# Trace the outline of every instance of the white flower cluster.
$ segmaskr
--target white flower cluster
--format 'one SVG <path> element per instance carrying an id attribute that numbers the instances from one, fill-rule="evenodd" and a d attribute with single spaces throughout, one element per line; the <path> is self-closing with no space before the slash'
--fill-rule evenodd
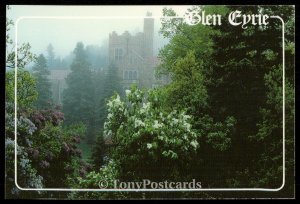
<path id="1" fill-rule="evenodd" d="M 108 102 L 107 104 L 108 108 L 108 112 L 107 119 L 104 124 L 104 137 L 111 137 L 113 134 L 113 130 L 111 129 L 115 126 L 117 126 L 121 125 L 122 121 L 127 113 L 124 102 L 122 102 L 119 95 L 117 93 L 117 95 L 112 97 Z"/>
<path id="2" fill-rule="evenodd" d="M 135 117 L 135 122 L 133 123 L 135 123 L 134 127 L 136 128 L 142 126 L 142 127 L 145 126 L 145 123 L 139 119 L 136 119 Z"/>
<path id="3" fill-rule="evenodd" d="M 127 90 L 125 92 L 127 98 L 131 93 L 131 90 Z"/>
<path id="4" fill-rule="evenodd" d="M 157 120 L 154 120 L 153 128 L 158 129 L 164 126 L 163 125 L 163 124 L 158 122 Z"/>
<path id="5" fill-rule="evenodd" d="M 124 107 L 124 103 L 120 100 L 120 96 L 117 94 L 115 98 L 111 100 L 109 100 L 108 104 L 107 102 L 108 109 L 109 111 L 113 109 L 118 109 L 119 111 L 123 111 Z"/>
<path id="6" fill-rule="evenodd" d="M 151 98 L 144 98 L 144 93 L 140 90 L 135 89 L 131 90 L 126 90 L 127 103 L 121 101 L 118 95 L 111 99 L 108 104 L 108 114 L 107 119 L 104 125 L 104 135 L 109 136 L 115 136 L 120 142 L 129 143 L 137 141 L 146 134 L 151 136 L 145 145 L 146 149 L 150 151 L 157 148 L 164 152 L 163 156 L 169 157 L 175 159 L 182 157 L 190 150 L 196 150 L 199 146 L 198 141 L 197 143 L 198 136 L 192 128 L 191 121 L 191 117 L 184 112 L 174 111 L 168 113 L 158 105 L 154 100 L 155 93 L 150 93 L 153 94 Z"/>
<path id="7" fill-rule="evenodd" d="M 142 108 L 141 106 L 139 113 L 140 111 L 140 115 L 141 114 L 147 113 L 150 109 L 151 103 L 149 102 L 145 103 L 143 103 Z"/>

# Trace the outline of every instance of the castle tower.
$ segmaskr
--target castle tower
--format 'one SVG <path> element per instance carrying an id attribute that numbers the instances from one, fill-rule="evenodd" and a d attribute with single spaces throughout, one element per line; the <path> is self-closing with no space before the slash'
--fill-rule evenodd
<path id="1" fill-rule="evenodd" d="M 152 18 L 149 18 L 150 17 L 152 16 L 152 13 L 148 12 L 147 12 L 146 16 L 149 17 L 147 18 L 144 18 L 144 48 L 143 57 L 145 58 L 154 56 L 153 55 L 153 47 L 154 29 L 154 19 Z"/>

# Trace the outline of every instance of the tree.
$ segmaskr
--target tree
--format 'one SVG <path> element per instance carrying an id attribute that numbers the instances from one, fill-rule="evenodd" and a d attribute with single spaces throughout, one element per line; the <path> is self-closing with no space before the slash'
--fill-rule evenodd
<path id="1" fill-rule="evenodd" d="M 81 152 L 78 148 L 78 144 L 84 132 L 85 128 L 81 126 L 74 125 L 66 127 L 61 126 L 64 119 L 63 114 L 56 108 L 49 107 L 45 110 L 37 110 L 32 106 L 35 102 L 37 95 L 35 77 L 29 72 L 25 70 L 25 66 L 31 63 L 34 55 L 31 53 L 29 44 L 24 44 L 17 48 L 17 53 L 8 51 L 6 61 L 6 68 L 13 68 L 13 70 L 7 70 L 6 77 L 5 132 L 5 198 L 12 198 L 29 199 L 62 196 L 65 198 L 67 193 L 44 192 L 38 191 L 22 191 L 16 186 L 15 179 L 17 179 L 17 184 L 23 188 L 44 188 L 51 187 L 55 188 L 60 187 L 67 188 L 76 182 L 79 176 L 84 176 L 86 172 L 91 170 L 90 166 L 81 160 Z M 37 76 L 43 78 L 46 74 L 46 63 L 43 56 L 39 56 L 34 70 Z M 14 44 L 7 32 L 6 41 L 8 47 Z M 17 98 L 15 98 L 15 74 L 17 74 Z M 14 102 L 17 106 L 17 116 L 15 116 Z M 15 144 L 17 151 L 17 159 L 15 162 Z M 13 25 L 12 21 L 8 20 L 7 26 Z M 15 64 L 15 54 L 19 55 Z M 15 165 L 17 168 L 17 177 L 15 176 Z M 17 132 L 15 129 L 15 122 L 17 122 Z M 15 133 L 17 137 L 17 146 L 15 140 Z M 37 84 L 39 85 L 39 79 Z"/>
<path id="2" fill-rule="evenodd" d="M 100 134 L 96 139 L 96 141 L 93 147 L 92 152 L 91 158 L 94 169 L 100 169 L 104 164 L 104 157 L 105 157 L 107 153 L 107 149 L 104 141 L 103 134 Z"/>
<path id="3" fill-rule="evenodd" d="M 47 48 L 47 60 L 49 69 L 53 69 L 55 64 L 55 56 L 54 49 L 51 43 L 50 43 Z"/>
<path id="4" fill-rule="evenodd" d="M 245 30 L 240 27 L 233 27 L 227 23 L 222 26 L 215 28 L 220 30 L 223 35 L 214 38 L 214 45 L 215 51 L 213 54 L 214 62 L 211 76 L 214 83 L 208 87 L 214 111 L 214 117 L 222 118 L 228 115 L 232 115 L 237 119 L 236 132 L 233 136 L 233 146 L 231 156 L 232 160 L 232 164 L 239 163 L 240 165 L 235 167 L 234 171 L 238 172 L 239 178 L 235 186 L 252 186 L 259 187 L 278 188 L 282 182 L 282 99 L 282 88 L 282 42 L 281 35 L 282 29 L 280 20 L 272 19 L 267 26 L 249 26 Z M 244 6 L 242 7 L 229 7 L 232 11 L 237 9 L 245 13 L 254 14 L 261 13 L 271 15 L 278 15 L 282 17 L 286 24 L 286 43 L 293 48 L 293 7 L 287 6 Z M 287 56 L 286 65 L 286 90 L 287 96 L 286 101 L 287 107 L 287 124 L 289 124 L 287 140 L 287 144 L 292 144 L 293 114 L 292 92 L 293 88 L 293 72 L 294 68 L 292 52 L 286 52 Z M 287 164 L 291 163 L 293 157 L 290 152 Z M 244 155 L 242 158 L 234 155 Z M 245 177 L 251 177 L 252 179 L 245 179 Z M 288 172 L 292 175 L 291 168 Z M 291 145 L 288 149 L 292 149 Z"/>
<path id="5" fill-rule="evenodd" d="M 166 109 L 171 109 L 175 108 L 179 110 L 187 109 L 187 114 L 192 115 L 194 119 L 192 123 L 197 133 L 204 136 L 198 138 L 198 143 L 202 145 L 197 151 L 197 156 L 194 157 L 194 163 L 189 169 L 189 173 L 193 178 L 200 179 L 211 186 L 226 186 L 225 179 L 230 176 L 229 151 L 232 146 L 232 133 L 234 132 L 236 120 L 232 115 L 226 115 L 222 118 L 217 118 L 213 116 L 214 111 L 211 107 L 210 95 L 208 88 L 210 84 L 215 82 L 211 78 L 212 64 L 214 60 L 212 56 L 214 51 L 213 47 L 214 43 L 213 38 L 221 35 L 220 32 L 212 27 L 199 24 L 192 26 L 188 25 L 179 19 L 165 19 L 162 28 L 160 32 L 166 37 L 170 38 L 170 43 L 160 50 L 159 56 L 162 62 L 158 68 L 158 73 L 168 73 L 171 77 L 171 83 L 162 88 L 164 101 Z M 210 6 L 191 7 L 191 11 L 205 10 L 206 14 L 210 13 L 224 15 L 229 10 L 223 6 L 216 7 Z M 164 15 L 173 16 L 175 11 L 164 9 Z M 206 155 L 215 155 L 212 158 Z"/>
<path id="6" fill-rule="evenodd" d="M 100 125 L 101 129 L 101 131 L 106 117 L 107 116 L 106 105 L 107 100 L 115 93 L 113 92 L 121 93 L 121 89 L 120 80 L 118 76 L 118 72 L 117 68 L 114 64 L 110 64 L 106 72 L 104 71 L 98 72 L 97 78 L 96 81 L 98 81 L 94 84 L 97 84 L 95 95 L 96 97 L 96 115 L 97 113 L 96 123 Z"/>
<path id="7" fill-rule="evenodd" d="M 186 163 L 191 164 L 193 156 L 192 156 L 201 145 L 197 143 L 197 138 L 202 136 L 195 133 L 191 124 L 192 118 L 183 111 L 166 111 L 162 105 L 160 92 L 152 90 L 145 93 L 133 86 L 131 90 L 127 90 L 123 101 L 117 93 L 110 98 L 107 104 L 108 110 L 108 115 L 104 127 L 104 138 L 111 138 L 114 146 L 109 157 L 109 162 L 98 170 L 88 173 L 86 177 L 79 178 L 79 186 L 93 188 L 97 186 L 97 180 L 105 178 L 108 184 L 107 188 L 113 188 L 114 180 L 118 179 L 124 181 L 138 181 L 145 178 L 159 182 L 167 180 L 176 181 L 185 181 L 190 178 L 186 173 L 189 167 Z M 109 196 L 98 193 L 93 195 L 84 195 L 88 197 Z M 125 196 L 121 194 L 118 196 Z"/>
<path id="8" fill-rule="evenodd" d="M 276 19 L 270 20 L 268 26 L 248 26 L 247 30 L 237 26 L 233 26 L 226 21 L 220 26 L 211 27 L 202 25 L 188 26 L 180 20 L 174 19 L 168 19 L 163 22 L 161 33 L 170 38 L 170 43 L 159 52 L 162 63 L 159 69 L 162 73 L 169 72 L 173 80 L 165 89 L 168 106 L 184 107 L 187 101 L 189 112 L 195 119 L 194 127 L 205 135 L 199 142 L 203 146 L 199 150 L 198 159 L 193 166 L 198 166 L 197 173 L 201 172 L 202 180 L 212 186 L 245 187 L 253 186 L 258 187 L 279 187 L 282 179 L 282 92 L 282 58 L 281 22 Z M 289 126 L 286 131 L 289 135 L 286 140 L 287 144 L 293 144 L 293 121 L 294 115 L 293 92 L 294 88 L 293 83 L 294 64 L 293 59 L 294 54 L 293 29 L 293 7 L 287 6 L 230 6 L 226 7 L 203 6 L 192 8 L 198 12 L 200 8 L 208 13 L 220 13 L 227 18 L 229 11 L 238 10 L 248 14 L 265 13 L 271 15 L 280 15 L 286 23 L 286 72 L 286 121 Z M 292 152 L 293 148 L 289 145 L 287 171 L 292 176 L 293 157 Z M 203 94 L 198 91 L 194 93 L 187 91 L 182 87 L 201 88 Z M 175 15 L 172 11 L 164 9 L 164 15 Z M 191 83 L 193 78 L 198 78 L 199 82 L 195 84 Z M 194 101 L 199 106 L 191 105 L 190 101 Z M 190 51 L 194 52 L 195 57 L 191 58 Z M 198 65 L 202 65 L 203 69 L 195 69 Z M 231 172 L 235 172 L 237 176 L 233 177 Z M 206 155 L 214 155 L 213 159 Z"/>
<path id="9" fill-rule="evenodd" d="M 75 57 L 72 63 L 71 68 L 71 73 L 66 77 L 67 88 L 64 92 L 63 105 L 63 111 L 66 116 L 66 122 L 67 124 L 83 122 L 87 127 L 87 138 L 90 143 L 92 143 L 94 139 L 95 133 L 95 115 L 94 89 L 94 85 L 92 79 L 92 73 L 88 62 L 86 56 L 83 43 L 79 42 L 74 50 Z"/>
<path id="10" fill-rule="evenodd" d="M 34 79 L 28 71 L 24 70 L 26 66 L 32 62 L 37 57 L 30 51 L 31 47 L 29 43 L 25 43 L 18 45 L 17 52 L 17 65 L 15 58 L 16 57 L 15 46 L 16 46 L 10 36 L 10 32 L 11 28 L 14 24 L 12 20 L 6 17 L 6 64 L 5 87 L 6 91 L 5 94 L 6 102 L 10 103 L 14 103 L 16 102 L 19 108 L 29 107 L 33 104 L 31 103 L 36 100 L 37 94 L 35 89 L 36 83 Z M 15 99 L 15 75 L 17 75 L 17 99 Z M 11 8 L 7 5 L 7 12 Z"/>
<path id="11" fill-rule="evenodd" d="M 13 103 L 11 104 L 17 103 L 18 108 L 21 109 L 25 108 L 26 109 L 31 108 L 38 95 L 38 93 L 36 89 L 36 83 L 34 77 L 28 71 L 21 69 L 17 71 L 17 97 L 15 100 L 15 75 L 14 71 L 10 71 L 6 72 L 6 82 L 5 87 L 6 91 L 5 96 L 6 94 L 6 102 Z"/>
<path id="12" fill-rule="evenodd" d="M 47 70 L 47 65 L 45 57 L 42 54 L 37 58 L 36 63 L 33 68 L 33 76 L 35 77 L 38 96 L 36 103 L 35 101 L 35 106 L 39 109 L 47 108 L 49 105 L 52 99 L 51 84 L 48 78 L 48 76 L 50 73 L 48 69 Z"/>
<path id="13" fill-rule="evenodd" d="M 88 60 L 91 64 L 92 69 L 95 70 L 99 70 L 105 66 L 106 65 L 105 56 L 104 57 L 105 50 L 101 49 L 101 47 L 99 46 L 94 45 L 90 45 L 86 47 L 86 51 L 88 59 Z"/>

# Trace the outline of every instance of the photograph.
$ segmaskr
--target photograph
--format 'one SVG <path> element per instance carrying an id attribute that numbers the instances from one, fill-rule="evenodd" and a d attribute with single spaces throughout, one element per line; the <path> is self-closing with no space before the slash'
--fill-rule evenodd
<path id="1" fill-rule="evenodd" d="M 26 5 L 6 5 L 5 92 L 5 160 L 4 199 L 73 200 L 156 200 L 189 199 L 202 200 L 245 199 L 295 199 L 295 5 L 289 5 Z"/>

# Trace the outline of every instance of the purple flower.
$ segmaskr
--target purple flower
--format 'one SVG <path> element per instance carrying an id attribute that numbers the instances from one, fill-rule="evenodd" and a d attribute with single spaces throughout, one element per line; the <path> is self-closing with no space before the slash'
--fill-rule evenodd
<path id="1" fill-rule="evenodd" d="M 82 178 L 86 173 L 87 172 L 83 169 L 81 169 L 80 168 L 79 173 Z"/>
<path id="2" fill-rule="evenodd" d="M 34 149 L 32 153 L 32 157 L 35 159 L 37 159 L 39 155 L 39 151 L 36 149 Z"/>
<path id="3" fill-rule="evenodd" d="M 56 105 L 55 108 L 56 110 L 60 110 L 61 109 L 61 105 Z"/>
<path id="4" fill-rule="evenodd" d="M 51 161 L 53 158 L 53 153 L 51 152 L 47 152 L 46 157 L 47 160 Z"/>
<path id="5" fill-rule="evenodd" d="M 91 171 L 92 169 L 92 165 L 88 164 L 85 165 L 86 168 L 84 168 L 88 171 Z"/>
<path id="6" fill-rule="evenodd" d="M 74 154 L 75 156 L 76 152 L 74 148 L 70 148 L 70 152 L 73 156 Z"/>
<path id="7" fill-rule="evenodd" d="M 80 143 L 80 139 L 81 141 L 80 136 L 76 136 L 72 138 L 72 142 L 73 141 L 76 143 Z"/>
<path id="8" fill-rule="evenodd" d="M 64 141 L 63 144 L 63 149 L 65 153 L 69 153 L 70 149 L 70 148 Z"/>
<path id="9" fill-rule="evenodd" d="M 82 152 L 80 149 L 75 149 L 75 154 L 79 156 L 83 153 Z"/>
<path id="10" fill-rule="evenodd" d="M 40 162 L 40 167 L 44 169 L 49 167 L 50 166 L 49 162 L 48 162 L 44 160 Z"/>

